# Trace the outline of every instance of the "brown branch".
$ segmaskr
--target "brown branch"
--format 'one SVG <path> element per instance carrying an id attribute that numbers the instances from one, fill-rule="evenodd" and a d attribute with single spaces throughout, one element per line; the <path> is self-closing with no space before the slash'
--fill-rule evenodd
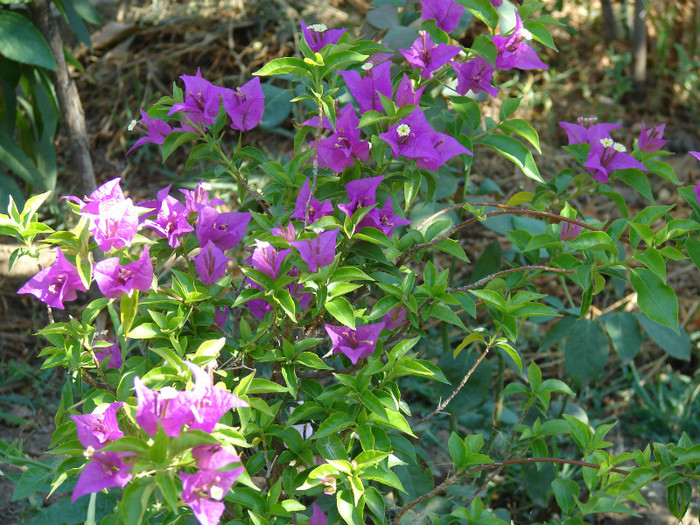
<path id="1" fill-rule="evenodd" d="M 448 293 L 461 291 L 465 291 L 478 288 L 484 285 L 489 281 L 500 276 L 521 271 L 546 271 L 561 274 L 571 274 L 573 271 L 552 267 L 539 265 L 533 265 L 531 266 L 526 266 L 506 269 L 486 276 L 475 282 L 460 287 L 449 289 Z"/>
<path id="2" fill-rule="evenodd" d="M 78 195 L 88 195 L 97 188 L 91 157 L 84 112 L 77 89 L 67 70 L 62 41 L 57 24 L 51 13 L 51 3 L 47 0 L 33 0 L 33 14 L 35 22 L 49 43 L 53 57 L 56 63 L 55 80 L 56 93 L 59 105 L 61 119 L 69 142 L 74 153 L 71 157 L 72 171 L 75 175 L 75 182 Z"/>
<path id="3" fill-rule="evenodd" d="M 318 123 L 315 132 L 314 151 L 312 164 L 313 176 L 312 183 L 309 188 L 309 195 L 305 207 L 304 229 L 308 226 L 310 208 L 314 193 L 316 190 L 318 174 L 318 152 L 320 137 L 322 131 L 323 121 L 323 108 L 321 104 L 319 104 L 318 111 Z"/>
<path id="4" fill-rule="evenodd" d="M 467 226 L 491 217 L 510 214 L 517 215 L 527 215 L 552 219 L 561 222 L 567 222 L 594 231 L 604 231 L 577 220 L 565 217 L 552 213 L 513 207 L 496 204 L 478 202 L 480 203 L 468 203 L 477 206 L 487 206 L 501 208 L 501 210 L 488 213 L 468 219 L 448 229 L 444 234 L 424 243 L 420 243 L 412 246 L 405 251 L 398 261 L 399 267 L 410 255 L 419 250 L 433 246 L 448 238 L 457 231 Z M 463 207 L 464 204 L 451 206 L 433 215 L 434 218 L 456 207 Z M 425 224 L 425 220 L 421 225 Z"/>
<path id="5" fill-rule="evenodd" d="M 449 477 L 442 483 L 428 493 L 405 505 L 393 520 L 391 525 L 399 525 L 401 517 L 409 510 L 424 501 L 444 491 L 450 486 L 465 477 L 480 472 L 496 468 L 502 468 L 507 466 L 516 464 L 539 463 L 546 463 L 569 464 L 589 468 L 600 469 L 602 466 L 582 461 L 557 458 L 518 458 L 505 460 L 475 467 L 466 471 Z M 608 471 L 627 476 L 630 472 L 617 468 L 612 468 Z"/>
<path id="6" fill-rule="evenodd" d="M 491 346 L 489 343 L 483 352 L 469 370 L 456 388 L 445 401 L 441 402 L 435 410 L 415 423 L 414 426 L 415 427 L 428 420 L 446 408 L 447 406 L 465 385 L 478 366 L 483 360 L 489 352 Z"/>

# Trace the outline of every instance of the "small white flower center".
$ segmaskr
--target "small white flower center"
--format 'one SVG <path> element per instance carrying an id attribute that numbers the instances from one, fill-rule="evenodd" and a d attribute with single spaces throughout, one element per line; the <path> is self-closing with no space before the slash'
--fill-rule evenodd
<path id="1" fill-rule="evenodd" d="M 520 34 L 524 39 L 528 40 L 532 40 L 533 36 L 531 32 L 524 28 L 522 28 L 520 32 Z"/>
<path id="2" fill-rule="evenodd" d="M 129 132 L 133 131 L 134 128 L 138 125 L 139 121 L 140 120 L 132 119 L 127 128 Z"/>
<path id="3" fill-rule="evenodd" d="M 319 23 L 320 24 L 315 24 L 308 26 L 309 29 L 316 32 L 324 32 L 327 30 L 327 26 L 323 24 Z"/>
<path id="4" fill-rule="evenodd" d="M 320 234 L 324 232 L 325 230 L 323 228 L 319 227 L 314 227 L 316 228 L 312 228 L 312 231 L 317 234 Z"/>
<path id="5" fill-rule="evenodd" d="M 373 64 L 370 62 L 366 62 L 360 67 L 365 71 L 367 71 L 373 68 Z"/>
<path id="6" fill-rule="evenodd" d="M 411 131 L 411 129 L 409 125 L 405 124 L 400 124 L 397 128 L 396 130 L 399 137 L 405 137 L 409 135 Z"/>
<path id="7" fill-rule="evenodd" d="M 221 500 L 224 496 L 222 488 L 217 486 L 213 486 L 210 490 L 210 493 L 213 499 L 217 500 Z"/>
<path id="8" fill-rule="evenodd" d="M 612 146 L 615 151 L 620 152 L 626 152 L 626 147 L 623 145 L 619 143 L 614 143 L 613 146 Z"/>
<path id="9" fill-rule="evenodd" d="M 179 392 L 174 388 L 169 386 L 166 386 L 161 389 L 159 393 L 161 398 L 164 399 L 174 399 L 178 396 Z"/>
<path id="10" fill-rule="evenodd" d="M 258 240 L 256 238 L 255 243 L 256 247 L 259 248 L 263 249 L 268 248 L 271 246 L 269 242 Z"/>
<path id="11" fill-rule="evenodd" d="M 600 139 L 600 144 L 604 146 L 605 147 L 611 147 L 615 144 L 613 140 L 609 138 L 603 138 L 605 139 Z"/>
<path id="12" fill-rule="evenodd" d="M 95 452 L 95 451 L 94 447 L 90 446 L 88 446 L 83 452 L 84 457 L 88 459 L 92 457 Z"/>

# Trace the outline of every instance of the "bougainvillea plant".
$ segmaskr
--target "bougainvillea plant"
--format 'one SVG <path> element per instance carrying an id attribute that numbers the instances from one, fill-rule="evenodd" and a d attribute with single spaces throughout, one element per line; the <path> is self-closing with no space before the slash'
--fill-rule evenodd
<path id="1" fill-rule="evenodd" d="M 184 85 L 146 110 L 135 127 L 145 133 L 132 148 L 160 146 L 165 161 L 177 147 L 189 152 L 188 171 L 201 164 L 205 179 L 179 193 L 164 187 L 152 201 L 134 203 L 118 178 L 105 182 L 90 196 L 67 198 L 77 220 L 72 230 L 55 232 L 35 219 L 45 194 L 1 217 L 0 233 L 13 235 L 25 245 L 17 254 L 36 254 L 35 241 L 56 251 L 56 261 L 19 288 L 46 304 L 51 322 L 39 333 L 49 344 L 41 353 L 45 367 L 65 367 L 67 374 L 51 449 L 63 462 L 28 465 L 43 472 L 23 482 L 71 489 L 73 501 L 90 500 L 85 523 L 96 523 L 96 499 L 108 502 L 100 523 L 300 524 L 507 523 L 519 519 L 490 497 L 499 483 L 494 474 L 513 475 L 529 464 L 550 465 L 542 490 L 557 504 L 547 523 L 583 524 L 586 516 L 601 512 L 630 512 L 626 501 L 644 502 L 639 490 L 653 478 L 666 483 L 670 510 L 680 518 L 688 508 L 698 457 L 690 439 L 614 454 L 604 437 L 613 425 L 598 426 L 564 411 L 565 402 L 606 368 L 610 341 L 617 353 L 625 343 L 621 330 L 636 334 L 643 325 L 680 334 L 677 299 L 665 280 L 667 262 L 700 264 L 698 188 L 679 189 L 692 213 L 674 219 L 671 206 L 655 205 L 649 179 L 652 175 L 680 185 L 664 156 L 663 124 L 643 129 L 637 140 L 622 125 L 588 118 L 562 124 L 572 165 L 556 174 L 541 175 L 532 152 L 541 152 L 538 134 L 527 121 L 513 117 L 521 98 L 502 99 L 499 120 L 482 116 L 479 99 L 500 96 L 499 84 L 522 70 L 545 69 L 543 45 L 556 50 L 537 3 L 469 2 L 423 0 L 421 26 L 410 49 L 393 49 L 381 42 L 352 39 L 351 32 L 301 23 L 300 56 L 272 60 L 239 89 L 215 86 L 200 72 L 180 77 Z M 506 434 L 468 431 L 465 425 L 454 426 L 443 446 L 453 464 L 445 478 L 435 485 L 416 450 L 442 412 L 452 410 L 455 397 L 492 358 L 500 364 L 499 381 L 489 384 L 493 425 Z M 240 135 L 256 127 L 265 112 L 260 77 L 291 74 L 304 93 L 294 98 L 302 110 L 290 158 L 278 160 L 240 143 Z M 523 363 L 521 328 L 533 318 L 557 325 L 569 381 L 545 379 L 536 363 Z M 470 177 L 474 159 L 487 150 L 503 156 L 521 171 L 531 189 L 490 200 L 477 192 Z M 484 225 L 509 246 L 482 274 L 465 275 L 458 267 L 469 262 L 459 235 Z M 449 36 L 463 16 L 479 18 L 489 30 L 466 48 Z M 581 198 L 594 196 L 613 200 L 618 215 L 606 223 L 584 213 Z M 635 291 L 638 315 L 601 304 L 604 290 Z M 432 397 L 433 411 L 410 405 L 404 394 L 407 381 L 418 391 L 435 392 L 441 382 L 448 394 Z M 633 215 L 619 191 L 622 183 L 651 202 Z M 210 197 L 208 179 L 231 179 L 237 192 Z M 560 281 L 567 303 L 540 290 L 544 278 Z M 690 351 L 674 347 L 667 352 L 686 360 Z M 52 310 L 66 308 L 71 314 L 54 320 Z"/>

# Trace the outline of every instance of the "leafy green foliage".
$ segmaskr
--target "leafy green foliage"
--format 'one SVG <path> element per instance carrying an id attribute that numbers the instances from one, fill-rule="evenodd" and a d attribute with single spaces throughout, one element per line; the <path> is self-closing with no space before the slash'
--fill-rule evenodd
<path id="1" fill-rule="evenodd" d="M 195 234 L 184 235 L 175 249 L 168 239 L 136 234 L 127 246 L 111 248 L 109 255 L 125 262 L 147 246 L 156 270 L 150 284 L 117 297 L 93 298 L 81 312 L 43 327 L 43 368 L 64 367 L 68 373 L 57 411 L 53 453 L 63 455 L 60 463 L 36 464 L 9 445 L 2 454 L 28 469 L 17 482 L 16 497 L 59 486 L 85 470 L 84 448 L 71 417 L 121 401 L 119 424 L 125 435 L 105 444 L 104 451 L 127 457 L 130 478 L 106 522 L 178 524 L 198 504 L 224 500 L 237 525 L 307 523 L 315 499 L 327 510 L 329 523 L 453 523 L 500 524 L 520 519 L 505 508 L 484 509 L 485 500 L 497 507 L 491 473 L 502 472 L 504 483 L 519 486 L 528 503 L 545 510 L 554 501 L 560 509 L 545 516 L 553 523 L 581 523 L 588 514 L 630 511 L 625 502 L 642 500 L 641 489 L 656 477 L 666 485 L 670 511 L 679 516 L 689 507 L 688 485 L 700 464 L 700 451 L 686 435 L 674 444 L 620 453 L 610 451 L 612 424 L 588 419 L 585 394 L 610 367 L 628 367 L 634 376 L 644 334 L 672 357 L 689 360 L 692 344 L 679 322 L 678 298 L 665 281 L 669 262 L 700 261 L 695 218 L 674 219 L 672 206 L 650 205 L 632 217 L 615 184 L 624 183 L 652 202 L 651 186 L 641 169 L 613 170 L 608 182 L 595 181 L 586 165 L 591 145 L 567 146 L 574 162 L 546 183 L 532 153 L 545 151 L 535 128 L 517 115 L 522 96 L 503 100 L 497 121 L 486 116 L 475 98 L 425 90 L 426 121 L 478 155 L 487 148 L 515 165 L 535 186 L 532 191 L 505 192 L 489 179 L 477 191 L 468 177 L 473 161 L 463 152 L 428 169 L 386 138 L 392 128 L 402 140 L 412 131 L 397 126 L 419 109 L 414 104 L 401 107 L 385 92 L 330 149 L 340 149 L 354 132 L 371 142 L 371 155 L 355 157 L 339 172 L 322 162 L 319 145 L 342 119 L 335 102 L 352 90 L 340 72 L 354 70 L 385 46 L 344 36 L 336 43 L 314 50 L 302 40 L 299 57 L 273 59 L 255 74 L 262 76 L 291 75 L 299 91 L 265 83 L 264 129 L 282 127 L 295 101 L 312 105 L 311 115 L 325 117 L 332 130 L 298 129 L 291 158 L 273 161 L 253 147 L 222 148 L 228 115 L 222 108 L 211 124 L 169 134 L 161 147 L 164 162 L 183 145 L 194 142 L 186 167 L 215 164 L 209 178 L 229 180 L 237 204 L 251 216 L 240 247 L 257 251 L 251 260 L 236 248 L 227 248 L 236 268 L 206 284 L 194 260 L 202 246 L 198 205 L 184 215 Z M 0 231 L 22 241 L 21 254 L 36 254 L 35 241 L 64 250 L 87 286 L 95 280 L 95 221 L 83 216 L 74 230 L 54 232 L 36 219 L 44 194 L 27 200 L 21 211 L 11 198 L 7 215 L 0 215 Z M 232 490 L 216 496 L 216 481 L 186 497 L 188 476 L 205 471 L 196 452 L 220 445 L 241 457 L 225 468 L 244 468 Z M 385 42 L 394 46 L 415 33 L 401 4 L 374 4 L 375 27 L 388 29 Z M 578 196 L 597 192 L 614 200 L 621 217 L 606 223 L 582 216 Z M 99 316 L 109 319 L 123 363 L 117 371 L 96 357 L 108 345 L 95 326 Z M 231 394 L 240 402 L 205 431 L 194 426 L 215 397 Z M 173 392 L 186 394 L 193 416 L 176 432 L 165 428 Z M 536 40 L 557 49 L 544 23 L 532 18 L 543 5 L 527 1 L 519 11 Z M 335 230 L 331 256 L 313 266 L 301 249 L 329 230 Z M 146 429 L 142 393 L 134 390 L 135 377 L 157 393 L 156 430 Z M 468 12 L 494 30 L 501 14 L 486 0 L 463 0 Z M 461 237 L 484 225 L 497 235 L 479 254 L 466 251 Z M 299 194 L 306 182 L 316 199 L 329 201 L 334 211 L 314 222 Z M 499 50 L 484 34 L 465 53 L 495 62 Z M 151 118 L 168 118 L 169 108 L 188 97 L 177 89 L 150 109 Z M 30 179 L 32 162 L 7 147 L 4 157 Z M 372 177 L 378 189 L 354 195 L 352 185 Z M 451 42 L 435 21 L 423 23 L 438 42 Z M 395 210 L 372 223 L 375 201 Z M 674 182 L 671 169 L 656 163 L 648 170 Z M 385 227 L 401 213 L 412 221 L 406 228 Z M 635 297 L 641 313 L 622 311 Z M 449 412 L 449 423 L 433 426 L 443 411 Z M 260 255 L 270 268 L 249 262 Z M 423 88 L 429 81 L 409 71 Z M 371 325 L 377 335 L 360 336 Z M 270 228 L 290 226 L 282 235 Z M 192 363 L 204 368 L 193 375 Z M 339 212 L 338 203 L 354 209 Z"/>

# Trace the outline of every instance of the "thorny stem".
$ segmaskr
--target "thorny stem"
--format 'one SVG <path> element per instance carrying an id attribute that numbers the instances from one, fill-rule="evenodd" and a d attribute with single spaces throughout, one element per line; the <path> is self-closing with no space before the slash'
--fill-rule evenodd
<path id="1" fill-rule="evenodd" d="M 470 475 L 487 470 L 494 469 L 500 469 L 514 464 L 545 463 L 568 464 L 588 468 L 601 469 L 600 465 L 578 460 L 544 457 L 539 458 L 514 458 L 491 463 L 486 465 L 481 465 L 460 473 L 448 477 L 445 481 L 428 493 L 405 505 L 392 521 L 392 525 L 399 525 L 401 517 L 409 510 L 420 503 L 444 491 L 449 487 L 461 479 Z M 627 476 L 629 471 L 616 468 L 612 468 L 608 471 Z"/>
<path id="2" fill-rule="evenodd" d="M 220 157 L 227 167 L 229 172 L 235 177 L 237 181 L 256 202 L 266 215 L 272 216 L 267 206 L 260 197 L 247 183 L 233 163 L 224 153 L 219 143 L 217 143 L 216 145 Z"/>
<path id="3" fill-rule="evenodd" d="M 469 507 L 474 499 L 480 494 L 497 475 L 501 472 L 504 467 L 502 466 L 494 470 L 476 490 L 466 502 L 464 507 Z M 514 444 L 517 430 L 523 422 L 529 411 L 530 405 L 528 405 L 523 411 L 517 423 L 513 428 L 507 449 L 506 450 L 506 455 L 510 454 Z M 512 459 L 519 459 L 524 454 L 525 450 L 524 450 L 519 453 Z"/>
<path id="4" fill-rule="evenodd" d="M 81 377 L 90 387 L 100 389 L 102 388 L 95 380 L 93 377 L 88 374 L 85 370 L 81 369 Z M 117 391 L 107 383 L 103 385 L 110 393 L 114 393 Z"/>
<path id="5" fill-rule="evenodd" d="M 315 132 L 314 152 L 312 164 L 313 176 L 308 198 L 305 207 L 304 229 L 308 224 L 311 201 L 316 189 L 318 173 L 318 150 L 323 121 L 323 108 L 321 103 L 318 104 L 318 123 Z"/>
<path id="6" fill-rule="evenodd" d="M 110 384 L 109 383 L 103 371 L 100 366 L 100 363 L 97 358 L 92 348 L 89 348 L 88 350 L 92 358 L 98 372 L 98 374 L 103 383 L 108 386 Z"/>
<path id="7" fill-rule="evenodd" d="M 601 229 L 593 227 L 577 220 L 564 217 L 551 213 L 512 207 L 501 205 L 485 203 L 474 203 L 475 205 L 484 206 L 489 206 L 503 208 L 501 211 L 490 212 L 464 221 L 448 229 L 444 234 L 433 239 L 427 242 L 414 245 L 407 249 L 398 261 L 399 266 L 404 263 L 411 254 L 421 249 L 430 247 L 435 245 L 450 237 L 455 232 L 465 227 L 491 217 L 510 214 L 519 215 L 528 215 L 540 217 L 544 217 L 559 221 L 567 222 L 578 225 L 584 228 L 595 231 L 602 231 Z M 435 214 L 424 221 L 417 229 L 419 229 L 429 220 L 433 217 L 436 217 L 452 209 L 464 206 L 464 204 L 449 207 Z"/>
<path id="8" fill-rule="evenodd" d="M 530 266 L 526 266 L 511 268 L 490 274 L 475 282 L 460 287 L 454 288 L 448 290 L 449 293 L 461 291 L 466 291 L 484 286 L 489 281 L 500 276 L 521 271 L 536 271 L 538 270 L 551 272 L 561 274 L 571 274 L 573 271 L 552 267 L 540 265 L 534 265 Z"/>
<path id="9" fill-rule="evenodd" d="M 495 203 L 485 202 L 465 202 L 452 205 L 439 211 L 425 219 L 416 229 L 420 230 L 433 220 L 438 217 L 450 211 L 465 207 L 467 205 L 475 207 L 491 207 L 510 210 L 513 210 L 514 213 L 518 211 L 531 212 L 531 214 L 543 216 L 570 223 L 579 225 L 590 230 L 597 231 L 602 231 L 602 230 L 579 221 L 548 212 L 542 212 L 535 210 L 529 210 L 512 206 Z"/>
<path id="10" fill-rule="evenodd" d="M 489 342 L 481 355 L 472 366 L 457 387 L 447 399 L 439 404 L 435 410 L 414 424 L 415 427 L 426 421 L 444 410 L 447 406 L 465 385 L 473 373 L 486 356 L 492 345 Z"/>

